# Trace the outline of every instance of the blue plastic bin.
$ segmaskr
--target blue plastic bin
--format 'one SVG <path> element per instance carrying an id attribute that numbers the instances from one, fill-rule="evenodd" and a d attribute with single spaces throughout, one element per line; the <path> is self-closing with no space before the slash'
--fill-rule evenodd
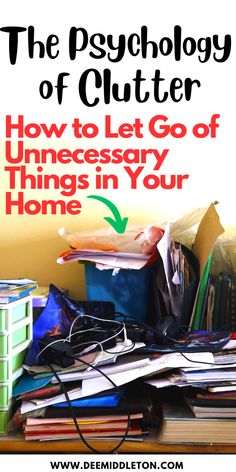
<path id="1" fill-rule="evenodd" d="M 102 270 L 97 269 L 94 264 L 89 263 L 85 265 L 86 288 L 87 294 L 87 300 L 94 301 L 110 301 L 114 303 L 116 311 L 120 312 L 127 316 L 129 315 L 141 321 L 148 321 L 150 312 L 154 313 L 155 285 L 155 270 L 154 266 L 148 266 L 139 270 L 127 269 L 121 269 L 115 276 L 112 269 Z"/>

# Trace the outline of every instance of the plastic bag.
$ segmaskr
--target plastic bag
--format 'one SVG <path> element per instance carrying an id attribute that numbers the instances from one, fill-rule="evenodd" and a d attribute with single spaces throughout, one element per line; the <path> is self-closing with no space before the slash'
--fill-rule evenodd
<path id="1" fill-rule="evenodd" d="M 219 237 L 213 251 L 213 256 L 211 268 L 211 272 L 215 275 L 219 274 L 221 271 L 225 271 L 229 273 L 236 270 L 236 228 L 232 228 L 227 230 L 226 230 L 224 234 Z"/>
<path id="2" fill-rule="evenodd" d="M 171 235 L 174 240 L 179 242 L 183 244 L 190 249 L 194 241 L 198 226 L 203 216 L 207 212 L 207 207 L 205 208 L 198 208 L 186 214 L 182 217 L 174 222 L 171 222 L 170 225 Z"/>
<path id="3" fill-rule="evenodd" d="M 140 233 L 144 233 L 151 227 L 156 227 L 164 230 L 167 222 L 155 222 L 150 224 L 147 226 L 133 226 L 126 229 L 125 233 L 121 234 L 116 233 L 113 228 L 106 228 L 90 231 L 84 231 L 72 233 L 65 228 L 60 228 L 58 231 L 59 235 L 68 243 L 71 248 L 86 249 L 94 249 L 108 251 L 134 253 L 140 253 L 141 249 L 137 237 Z M 173 239 L 182 243 L 188 247 L 192 245 L 196 231 L 197 226 L 200 222 L 207 208 L 199 208 L 190 212 L 174 222 L 170 223 L 171 235 Z"/>
<path id="4" fill-rule="evenodd" d="M 135 253 L 139 253 L 140 249 L 138 244 L 135 240 L 136 235 L 144 228 L 137 227 L 133 227 L 126 230 L 125 233 L 121 234 L 116 233 L 112 228 L 106 228 L 97 230 L 72 233 L 65 228 L 61 228 L 57 231 L 61 237 L 67 241 L 71 248 L 78 249 L 94 249 L 98 250 L 120 252 Z"/>
<path id="5" fill-rule="evenodd" d="M 114 318 L 114 307 L 113 303 L 92 301 L 88 302 L 78 301 L 73 300 L 61 292 L 58 288 L 51 284 L 47 304 L 35 322 L 33 328 L 33 340 L 31 345 L 25 356 L 24 363 L 29 366 L 41 364 L 40 357 L 38 357 L 40 350 L 38 341 L 46 336 L 51 337 L 52 343 L 56 336 L 61 336 L 62 340 L 66 338 L 70 332 L 71 326 L 76 317 L 77 318 L 76 325 L 77 330 L 88 330 L 95 327 L 96 321 L 90 318 L 91 314 L 95 319 L 100 318 L 106 318 L 108 322 Z M 88 334 L 86 334 L 87 338 L 88 340 Z"/>

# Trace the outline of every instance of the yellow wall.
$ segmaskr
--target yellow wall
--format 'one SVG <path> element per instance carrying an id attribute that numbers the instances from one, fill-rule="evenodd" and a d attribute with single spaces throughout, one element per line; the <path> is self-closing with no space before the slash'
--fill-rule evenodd
<path id="1" fill-rule="evenodd" d="M 72 297 L 81 300 L 85 299 L 85 289 L 83 265 L 78 263 L 63 265 L 56 264 L 56 259 L 61 252 L 66 249 L 64 243 L 58 238 L 39 240 L 41 241 L 29 241 L 3 248 L 1 252 L 0 278 L 7 278 L 24 277 L 36 279 L 40 286 L 47 286 L 52 283 L 59 287 L 65 287 L 69 288 L 69 292 Z"/>

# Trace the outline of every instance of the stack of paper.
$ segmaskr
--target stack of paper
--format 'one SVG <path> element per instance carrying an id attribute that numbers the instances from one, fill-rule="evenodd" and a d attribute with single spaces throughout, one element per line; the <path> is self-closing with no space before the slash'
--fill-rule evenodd
<path id="1" fill-rule="evenodd" d="M 167 402 L 163 410 L 163 425 L 159 435 L 158 436 L 158 442 L 165 443 L 176 443 L 217 444 L 236 444 L 236 421 L 225 418 L 195 418 L 193 414 L 186 404 L 177 400 Z"/>
<path id="2" fill-rule="evenodd" d="M 28 372 L 21 379 L 16 386 L 13 393 L 15 397 L 22 401 L 22 406 L 15 416 L 14 421 L 15 426 L 19 426 L 19 417 L 24 419 L 24 430 L 26 440 L 47 440 L 79 438 L 79 433 L 71 413 L 71 406 L 78 417 L 79 428 L 84 437 L 91 439 L 96 438 L 103 439 L 109 437 L 119 438 L 124 436 L 141 438 L 147 433 L 147 429 L 143 421 L 144 411 L 147 400 L 146 395 L 135 394 L 139 401 L 128 398 L 123 399 L 120 390 L 114 388 L 114 383 L 109 385 L 110 393 L 104 393 L 104 389 L 99 387 L 101 372 L 108 376 L 115 372 L 122 377 L 126 373 L 149 364 L 149 356 L 126 356 L 127 346 L 122 342 L 118 342 L 115 348 L 98 356 L 96 364 L 100 371 L 89 369 L 78 360 L 72 367 L 62 369 L 55 365 L 53 366 L 67 391 L 72 406 L 67 403 L 61 384 L 56 383 L 57 379 L 47 366 L 35 366 L 27 367 Z M 84 380 L 94 378 L 97 386 L 92 395 L 88 396 L 83 390 Z M 91 364 L 94 359 L 94 354 L 89 353 L 81 358 Z M 45 421 L 41 419 L 46 415 L 50 418 Z M 138 343 L 136 347 L 142 347 L 143 343 Z"/>
<path id="3" fill-rule="evenodd" d="M 117 438 L 123 436 L 126 432 L 126 428 L 128 428 L 127 432 L 128 436 L 142 436 L 144 433 L 139 420 L 143 418 L 143 414 L 140 413 L 130 415 L 129 425 L 127 427 L 127 415 L 109 415 L 99 416 L 94 418 L 90 416 L 82 419 L 77 417 L 77 422 L 81 432 L 86 439 L 102 439 L 113 436 Z M 44 440 L 67 439 L 78 439 L 79 436 L 78 431 L 71 417 L 66 418 L 35 418 L 27 418 L 24 430 L 26 440 Z"/>
<path id="4" fill-rule="evenodd" d="M 135 269 L 139 269 L 145 266 L 150 257 L 146 255 L 137 253 L 128 253 L 107 251 L 95 250 L 72 249 L 67 251 L 63 252 L 57 260 L 58 264 L 63 264 L 76 261 L 87 261 L 105 265 L 109 267 Z"/>

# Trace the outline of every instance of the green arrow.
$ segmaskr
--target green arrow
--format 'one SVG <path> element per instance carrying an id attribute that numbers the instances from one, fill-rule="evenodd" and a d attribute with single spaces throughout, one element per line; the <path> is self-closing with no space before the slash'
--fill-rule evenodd
<path id="1" fill-rule="evenodd" d="M 116 206 L 109 200 L 103 197 L 98 196 L 94 195 L 89 195 L 91 196 L 87 196 L 87 198 L 92 198 L 97 200 L 103 203 L 108 206 L 108 207 L 111 211 L 113 213 L 114 219 L 110 217 L 104 217 L 104 218 L 107 222 L 113 226 L 114 230 L 118 233 L 124 233 L 128 222 L 128 218 L 126 217 L 122 219 L 120 214 Z"/>

